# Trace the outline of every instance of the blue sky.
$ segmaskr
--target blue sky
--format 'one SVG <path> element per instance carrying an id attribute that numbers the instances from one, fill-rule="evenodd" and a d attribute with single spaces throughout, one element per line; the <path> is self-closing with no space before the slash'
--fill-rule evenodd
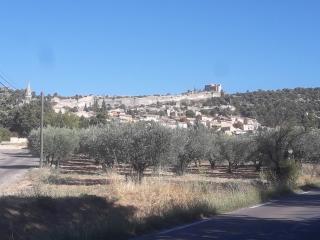
<path id="1" fill-rule="evenodd" d="M 47 94 L 57 92 L 64 95 L 85 94 L 136 95 L 159 93 L 176 93 L 195 88 L 202 88 L 204 84 L 212 82 L 222 83 L 226 92 L 242 92 L 248 90 L 320 86 L 320 1 L 304 0 L 147 0 L 82 1 L 62 0 L 44 1 L 40 0 L 0 0 L 0 68 L 17 87 L 22 88 L 30 81 L 32 88 L 38 92 L 43 89 Z"/>

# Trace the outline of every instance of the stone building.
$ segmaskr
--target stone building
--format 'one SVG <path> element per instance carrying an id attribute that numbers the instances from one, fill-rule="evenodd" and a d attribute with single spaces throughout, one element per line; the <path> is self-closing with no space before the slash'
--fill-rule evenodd
<path id="1" fill-rule="evenodd" d="M 219 92 L 219 94 L 222 90 L 222 88 L 221 84 L 208 84 L 210 85 L 205 85 L 204 91 L 205 89 L 205 91 L 214 92 Z"/>
<path id="2" fill-rule="evenodd" d="M 32 99 L 32 91 L 30 85 L 30 81 L 27 86 L 25 94 L 25 98 L 24 102 L 26 103 L 30 103 Z"/>

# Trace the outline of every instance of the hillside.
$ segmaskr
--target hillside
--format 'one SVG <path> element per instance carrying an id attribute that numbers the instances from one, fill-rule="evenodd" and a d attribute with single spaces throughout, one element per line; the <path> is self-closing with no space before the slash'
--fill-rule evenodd
<path id="1" fill-rule="evenodd" d="M 102 99 L 96 96 L 78 97 L 56 97 L 47 96 L 46 107 L 45 125 L 68 127 L 77 127 L 93 125 L 106 122 L 106 118 L 114 118 L 123 121 L 149 120 L 159 121 L 165 125 L 172 127 L 176 126 L 185 127 L 193 121 L 194 117 L 201 113 L 203 124 L 208 126 L 208 120 L 212 121 L 209 126 L 222 127 L 233 127 L 239 120 L 243 121 L 247 118 L 256 119 L 261 125 L 273 127 L 281 123 L 291 121 L 293 124 L 320 128 L 320 88 L 296 88 L 271 91 L 264 91 L 260 90 L 252 92 L 228 94 L 222 92 L 220 97 L 208 97 L 209 92 L 192 93 L 175 96 L 144 96 L 139 99 L 139 106 L 125 105 L 131 97 L 117 98 Z M 40 107 L 38 97 L 34 95 L 33 101 L 29 104 L 23 104 L 25 91 L 20 89 L 16 91 L 0 89 L 0 126 L 26 137 L 31 129 L 39 127 Z M 152 99 L 151 104 L 143 101 Z"/>
<path id="2" fill-rule="evenodd" d="M 252 92 L 231 94 L 226 94 L 220 98 L 214 98 L 207 100 L 204 104 L 204 106 L 219 106 L 229 104 L 233 105 L 235 108 L 235 114 L 240 114 L 241 116 L 253 118 L 257 119 L 262 124 L 268 126 L 274 126 L 284 121 L 288 121 L 289 120 L 296 124 L 308 126 L 320 127 L 320 88 L 297 88 L 293 89 L 286 89 L 271 91 L 263 91 L 261 90 Z"/>
<path id="3" fill-rule="evenodd" d="M 166 104 L 179 103 L 185 101 L 201 101 L 212 98 L 221 96 L 221 92 L 215 91 L 189 91 L 185 93 L 173 95 L 174 94 L 160 95 L 136 96 L 96 96 L 92 95 L 86 96 L 78 96 L 66 98 L 67 97 L 53 97 L 51 101 L 53 106 L 53 109 L 57 112 L 64 112 L 69 109 L 76 109 L 82 111 L 88 107 L 92 107 L 96 104 L 100 105 L 104 104 L 112 108 L 116 108 L 120 106 L 132 107 L 132 108 L 140 106 L 147 106 L 159 104 Z"/>

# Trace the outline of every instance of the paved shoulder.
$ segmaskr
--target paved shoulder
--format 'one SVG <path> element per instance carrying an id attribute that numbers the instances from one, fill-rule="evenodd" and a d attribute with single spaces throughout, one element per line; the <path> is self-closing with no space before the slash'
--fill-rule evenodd
<path id="1" fill-rule="evenodd" d="M 27 172 L 28 169 L 35 167 L 37 167 L 38 163 L 38 159 L 33 157 L 28 151 L 27 149 L 0 149 L 0 186 L 4 186 L 13 182 L 23 175 L 23 174 Z"/>
<path id="2" fill-rule="evenodd" d="M 230 213 L 217 216 L 209 220 L 187 226 L 161 232 L 157 234 L 136 238 L 138 240 L 170 239 L 174 240 L 215 239 L 233 240 L 254 239 L 279 239 L 283 240 L 292 239 L 320 239 L 320 190 L 314 190 L 303 194 L 298 194 L 289 196 L 280 200 L 270 202 L 266 204 L 254 206 L 254 207 L 243 209 Z"/>

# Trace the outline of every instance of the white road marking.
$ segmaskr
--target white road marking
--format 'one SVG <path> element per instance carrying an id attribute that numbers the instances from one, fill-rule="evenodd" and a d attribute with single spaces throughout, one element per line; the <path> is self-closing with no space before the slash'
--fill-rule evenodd
<path id="1" fill-rule="evenodd" d="M 256 208 L 269 204 L 269 202 L 267 203 L 255 205 L 251 207 L 248 208 L 252 209 Z"/>
<path id="2" fill-rule="evenodd" d="M 200 221 L 185 225 L 181 226 L 180 226 L 163 231 L 162 231 L 157 234 L 164 234 L 169 233 L 173 231 L 179 230 L 193 226 L 206 222 L 212 220 L 210 217 L 209 219 L 205 219 Z M 271 201 L 261 204 L 259 204 L 248 208 L 252 209 L 266 205 L 279 201 L 280 200 L 271 200 Z"/>
<path id="3" fill-rule="evenodd" d="M 263 206 L 273 203 L 278 201 L 280 200 L 271 200 L 271 201 L 264 203 L 256 205 L 249 207 L 251 209 L 257 208 Z"/>
<path id="4" fill-rule="evenodd" d="M 205 219 L 200 221 L 185 225 L 181 226 L 180 226 L 166 230 L 160 232 L 157 234 L 164 234 L 169 233 L 173 231 L 179 230 L 193 226 L 206 222 L 210 221 L 213 219 L 211 218 L 207 219 Z M 250 208 L 251 209 L 259 207 L 273 203 L 278 201 L 280 200 L 272 200 L 270 201 L 265 203 L 259 204 L 248 208 Z M 246 209 L 245 207 L 244 209 Z"/>
<path id="5" fill-rule="evenodd" d="M 300 193 L 302 194 L 306 194 L 310 192 L 311 191 L 306 191 L 304 192 Z"/>
<path id="6" fill-rule="evenodd" d="M 205 219 L 200 221 L 185 225 L 176 227 L 174 228 L 169 229 L 169 230 L 162 231 L 160 232 L 156 234 L 158 235 L 165 234 L 169 233 L 173 231 L 179 230 L 193 226 L 206 222 L 213 220 L 211 218 L 209 219 Z"/>

